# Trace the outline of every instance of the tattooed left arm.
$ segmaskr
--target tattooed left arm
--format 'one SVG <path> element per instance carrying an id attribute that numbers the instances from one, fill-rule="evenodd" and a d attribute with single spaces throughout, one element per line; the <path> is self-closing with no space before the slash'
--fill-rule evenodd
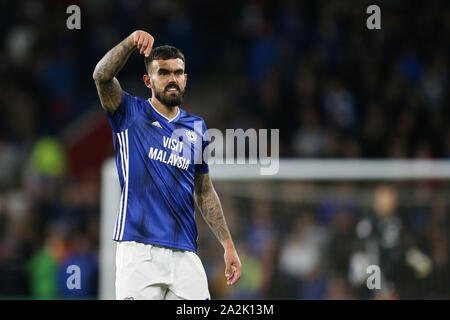
<path id="1" fill-rule="evenodd" d="M 234 285 L 240 278 L 242 266 L 232 240 L 230 232 L 228 228 L 218 196 L 213 186 L 208 173 L 203 174 L 199 173 L 195 173 L 194 180 L 194 199 L 204 219 L 222 245 L 225 251 L 224 258 L 226 267 L 225 270 L 225 275 L 227 279 L 227 285 Z"/>

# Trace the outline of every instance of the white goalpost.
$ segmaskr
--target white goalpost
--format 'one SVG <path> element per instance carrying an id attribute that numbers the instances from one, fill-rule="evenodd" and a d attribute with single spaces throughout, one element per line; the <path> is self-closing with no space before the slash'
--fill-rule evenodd
<path id="1" fill-rule="evenodd" d="M 278 173 L 273 175 L 261 175 L 259 164 L 222 164 L 210 165 L 210 175 L 213 181 L 267 181 L 272 180 L 285 181 L 335 181 L 346 180 L 359 181 L 368 180 L 372 181 L 419 180 L 425 179 L 448 180 L 450 176 L 450 161 L 444 160 L 336 160 L 310 159 L 306 160 L 294 159 L 280 159 Z M 120 200 L 120 189 L 115 160 L 112 158 L 105 161 L 102 169 L 100 235 L 99 261 L 100 265 L 99 274 L 99 299 L 115 299 L 115 252 L 116 246 L 112 238 L 114 226 Z"/>

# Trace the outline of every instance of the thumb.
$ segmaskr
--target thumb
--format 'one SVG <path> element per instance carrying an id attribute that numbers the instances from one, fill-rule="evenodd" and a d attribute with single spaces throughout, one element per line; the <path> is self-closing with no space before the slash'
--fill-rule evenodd
<path id="1" fill-rule="evenodd" d="M 145 53 L 145 56 L 148 57 L 149 57 L 150 53 L 151 53 L 152 47 L 151 45 L 148 45 L 148 47 Z"/>
<path id="2" fill-rule="evenodd" d="M 231 277 L 232 273 L 231 265 L 230 261 L 225 261 L 225 275 L 228 280 Z"/>

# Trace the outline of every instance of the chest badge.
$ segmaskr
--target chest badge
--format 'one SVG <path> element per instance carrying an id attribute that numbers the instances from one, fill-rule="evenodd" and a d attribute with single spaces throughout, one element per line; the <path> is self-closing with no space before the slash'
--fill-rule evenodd
<path id="1" fill-rule="evenodd" d="M 197 139 L 197 136 L 195 132 L 191 130 L 186 130 L 186 136 L 191 143 L 195 143 Z"/>

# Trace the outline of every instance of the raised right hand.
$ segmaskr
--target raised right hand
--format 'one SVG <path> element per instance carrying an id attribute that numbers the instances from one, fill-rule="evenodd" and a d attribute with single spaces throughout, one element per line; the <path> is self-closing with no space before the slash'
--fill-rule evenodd
<path id="1" fill-rule="evenodd" d="M 154 42 L 154 38 L 150 34 L 146 32 L 141 30 L 138 30 L 133 32 L 130 36 L 132 42 L 137 48 L 140 52 L 140 54 L 144 54 L 146 58 L 147 57 L 149 56 Z"/>

